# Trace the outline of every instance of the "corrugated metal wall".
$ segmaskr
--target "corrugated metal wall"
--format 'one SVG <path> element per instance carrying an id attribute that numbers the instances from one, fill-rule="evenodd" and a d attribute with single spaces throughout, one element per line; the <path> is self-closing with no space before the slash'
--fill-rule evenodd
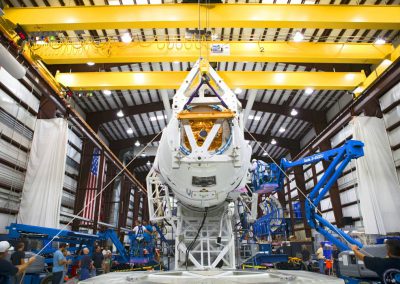
<path id="1" fill-rule="evenodd" d="M 24 83 L 15 79 L 11 76 L 2 68 L 0 68 L 0 233 L 5 233 L 5 226 L 14 221 L 18 210 L 29 156 L 29 152 L 34 132 L 35 124 L 40 102 L 40 95 L 34 87 L 30 91 L 26 86 L 31 85 L 29 81 Z M 67 161 L 61 211 L 64 212 L 73 213 L 74 200 L 76 191 L 79 166 L 81 158 L 82 141 L 77 130 L 70 126 L 69 133 L 69 142 L 67 153 Z M 69 222 L 69 218 L 61 215 L 61 223 Z"/>

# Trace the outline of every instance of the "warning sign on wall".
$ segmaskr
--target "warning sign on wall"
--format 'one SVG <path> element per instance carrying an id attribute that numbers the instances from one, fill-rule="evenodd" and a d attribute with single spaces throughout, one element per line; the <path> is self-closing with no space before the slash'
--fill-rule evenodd
<path id="1" fill-rule="evenodd" d="M 212 44 L 211 47 L 211 54 L 214 55 L 230 55 L 230 44 Z"/>

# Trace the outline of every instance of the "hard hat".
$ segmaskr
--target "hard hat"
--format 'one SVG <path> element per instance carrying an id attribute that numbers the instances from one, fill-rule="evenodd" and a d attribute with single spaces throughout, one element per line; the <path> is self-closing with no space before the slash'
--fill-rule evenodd
<path id="1" fill-rule="evenodd" d="M 252 159 L 252 163 L 256 162 L 257 160 L 256 159 Z"/>
<path id="2" fill-rule="evenodd" d="M 9 242 L 5 241 L 1 241 L 0 244 L 0 253 L 3 253 L 9 250 L 11 246 Z"/>

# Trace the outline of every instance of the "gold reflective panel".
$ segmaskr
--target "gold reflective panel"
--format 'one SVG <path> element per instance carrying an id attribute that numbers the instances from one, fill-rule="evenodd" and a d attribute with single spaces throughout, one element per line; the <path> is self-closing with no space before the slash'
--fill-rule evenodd
<path id="1" fill-rule="evenodd" d="M 200 148 L 201 147 L 206 139 L 212 128 L 213 127 L 216 120 L 207 119 L 205 120 L 189 120 L 190 125 L 197 144 Z M 214 151 L 218 149 L 222 146 L 222 134 L 223 130 L 222 126 L 221 126 L 218 131 L 211 144 L 208 150 L 210 151 Z M 187 134 L 185 134 L 184 137 L 184 143 L 185 147 L 189 149 L 190 151 L 192 150 L 188 139 Z"/>
<path id="2" fill-rule="evenodd" d="M 216 151 L 224 146 L 231 134 L 230 131 L 229 122 L 235 115 L 232 111 L 223 109 L 224 110 L 218 110 L 214 107 L 207 105 L 202 105 L 200 106 L 195 106 L 189 110 L 185 110 L 178 114 L 178 118 L 180 121 L 184 121 L 189 124 L 194 136 L 197 146 L 202 147 L 204 143 L 216 122 L 221 123 L 221 125 L 216 134 L 207 151 Z M 182 145 L 191 152 L 192 150 L 186 131 L 182 131 Z"/>

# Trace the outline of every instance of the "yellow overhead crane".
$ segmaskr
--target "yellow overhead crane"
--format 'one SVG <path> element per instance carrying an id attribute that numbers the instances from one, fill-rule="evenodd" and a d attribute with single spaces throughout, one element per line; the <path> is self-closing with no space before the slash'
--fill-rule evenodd
<path id="1" fill-rule="evenodd" d="M 203 5 L 199 8 L 198 4 L 162 4 L 156 5 L 101 6 L 45 7 L 23 8 L 9 8 L 4 10 L 6 18 L 14 23 L 19 23 L 27 32 L 40 31 L 88 30 L 105 29 L 129 29 L 146 28 L 150 29 L 165 28 L 192 28 L 199 27 L 199 15 L 200 17 L 200 28 L 211 28 L 215 27 L 224 28 L 319 28 L 342 29 L 400 29 L 400 6 L 337 5 L 297 5 L 277 4 L 273 5 L 263 4 L 221 4 Z"/>
<path id="2" fill-rule="evenodd" d="M 232 88 L 238 87 L 244 89 L 303 89 L 307 87 L 311 87 L 315 89 L 336 90 L 352 90 L 366 79 L 364 72 L 288 72 L 266 71 L 222 71 L 218 73 L 228 86 Z M 182 71 L 163 71 L 159 72 L 91 72 L 69 73 L 56 73 L 56 80 L 63 85 L 77 91 L 82 90 L 105 90 L 148 89 L 177 89 L 183 82 L 188 72 Z"/>
<path id="3" fill-rule="evenodd" d="M 310 42 L 276 42 L 254 41 L 231 41 L 227 42 L 213 41 L 204 42 L 186 41 L 159 41 L 122 43 L 124 42 L 106 42 L 96 43 L 92 41 L 84 41 L 80 42 L 52 42 L 44 44 L 36 44 L 31 47 L 39 57 L 47 64 L 84 64 L 88 62 L 103 63 L 148 62 L 194 62 L 200 57 L 206 58 L 212 62 L 239 62 L 243 61 L 254 62 L 279 62 L 316 63 L 349 63 L 376 64 L 380 62 L 395 49 L 391 44 L 378 45 L 366 43 L 332 43 Z"/>
<path id="4" fill-rule="evenodd" d="M 395 51 L 391 45 L 385 45 L 337 43 L 277 43 L 253 41 L 249 42 L 232 43 L 232 55 L 223 58 L 217 55 L 210 60 L 219 61 L 249 61 L 266 62 L 271 61 L 292 62 L 339 63 L 374 63 L 381 62 L 376 70 L 366 78 L 362 72 L 345 77 L 346 73 L 312 72 L 271 72 L 226 74 L 225 80 L 234 87 L 251 88 L 294 89 L 309 87 L 317 89 L 336 89 L 351 90 L 356 87 L 354 92 L 357 96 L 379 77 L 399 56 L 399 47 Z M 200 17 L 209 21 L 200 21 L 200 27 L 231 27 L 266 28 L 270 27 L 289 28 L 396 29 L 400 29 L 400 6 L 304 5 L 227 4 L 200 5 Z M 177 28 L 198 27 L 199 9 L 198 4 L 164 4 L 158 5 L 109 6 L 5 8 L 5 17 L 12 22 L 21 24 L 27 31 L 51 31 L 93 29 L 136 28 Z M 57 74 L 57 80 L 74 89 L 80 90 L 105 89 L 176 88 L 183 75 L 178 72 L 174 74 L 151 74 L 130 72 L 132 73 L 90 73 L 86 80 L 81 77 L 86 73 Z M 73 56 L 64 53 L 65 58 L 58 61 L 53 57 L 62 57 L 63 54 L 54 54 L 54 46 L 33 47 L 48 64 L 65 63 L 82 63 L 83 58 L 79 51 Z M 135 52 L 141 52 L 147 62 L 162 60 L 144 54 L 155 49 L 153 42 L 148 45 L 145 51 L 134 44 L 126 46 L 118 46 L 119 52 L 128 53 L 127 59 Z M 93 56 L 90 60 L 99 63 L 103 60 L 120 60 L 117 52 L 107 58 L 97 50 L 97 54 L 87 42 L 81 50 L 86 50 L 86 58 Z M 182 48 L 183 42 L 162 55 L 166 61 L 176 60 L 177 49 Z M 183 52 L 189 59 L 197 49 L 194 47 Z M 110 43 L 106 50 L 112 53 L 119 43 Z M 162 76 L 164 80 L 162 85 L 156 82 L 157 77 Z M 268 47 L 270 55 L 260 55 Z M 286 51 L 281 51 L 279 45 L 286 45 Z M 115 82 L 110 82 L 109 77 L 116 78 Z M 244 55 L 246 47 L 250 50 L 245 53 L 254 55 Z M 271 81 L 267 85 L 259 81 Z M 183 56 L 179 56 L 178 60 L 184 61 Z M 207 46 L 211 43 L 202 42 Z M 128 79 L 126 83 L 120 81 Z M 258 53 L 254 52 L 257 47 Z"/>

